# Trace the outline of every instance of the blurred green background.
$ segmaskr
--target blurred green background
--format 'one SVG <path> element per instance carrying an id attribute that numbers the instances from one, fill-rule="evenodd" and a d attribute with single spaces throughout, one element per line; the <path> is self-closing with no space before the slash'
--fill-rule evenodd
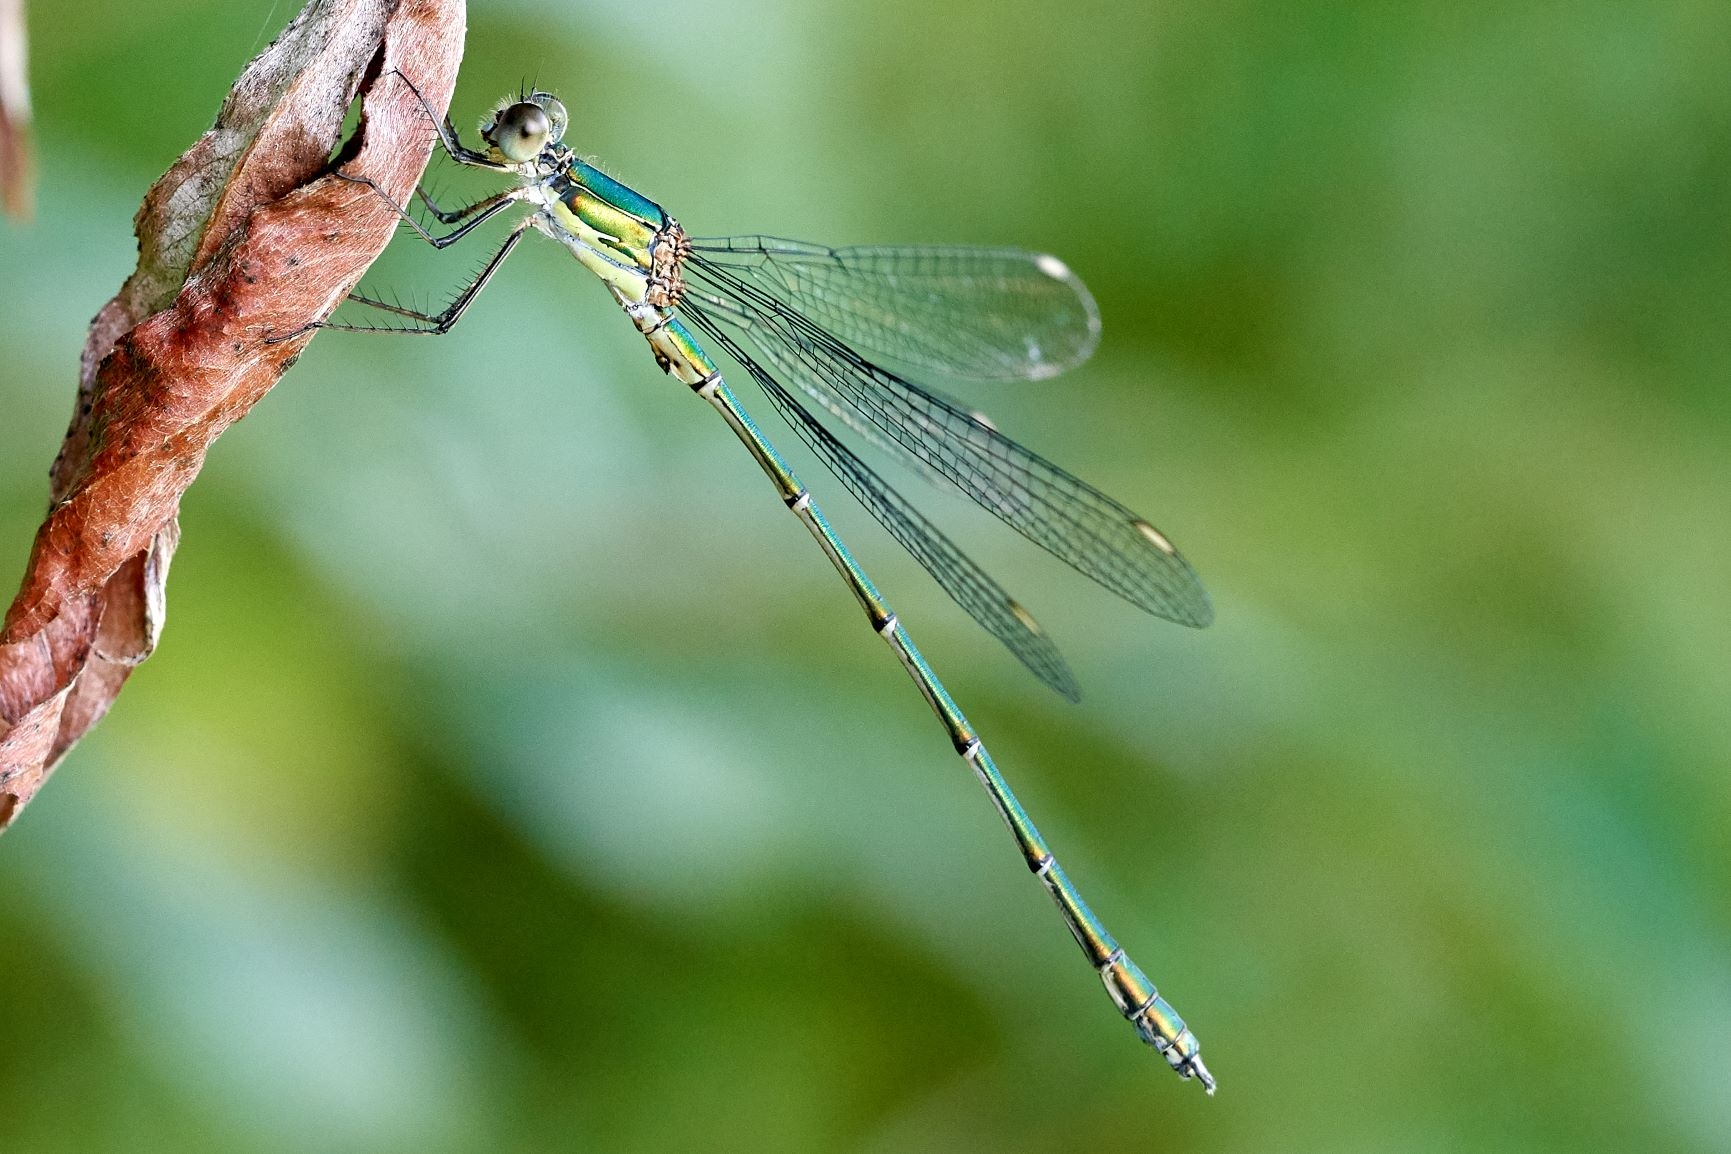
<path id="1" fill-rule="evenodd" d="M 0 846 L 0 1150 L 235 1151 L 1534 1151 L 1731 1149 L 1731 325 L 1731 8 L 1704 0 L 1424 5 L 988 0 L 513 1 L 475 4 L 454 115 L 465 126 L 528 74 L 572 104 L 574 144 L 670 207 L 695 234 L 764 231 L 819 240 L 1007 243 L 1058 251 L 1092 284 L 1106 319 L 1099 357 L 1060 382 L 963 390 L 1003 427 L 1149 515 L 1186 549 L 1216 597 L 1218 625 L 1198 634 L 1148 619 L 948 496 L 927 503 L 1046 622 L 1084 684 L 1079 708 L 1049 694 L 967 619 L 807 457 L 795 456 L 994 750 L 1093 904 L 1191 1022 L 1222 1085 L 1215 1101 L 1176 1081 L 1115 1015 L 940 731 L 817 551 L 712 414 L 663 378 L 603 292 L 552 244 L 526 244 L 458 333 L 437 343 L 327 335 L 211 459 L 186 501 L 164 645 Z M 270 0 L 97 1 L 30 10 L 41 151 L 40 218 L 0 232 L 0 575 L 20 574 L 74 391 L 83 326 L 132 267 L 131 217 L 147 185 L 209 124 L 231 80 L 295 7 Z M 481 254 L 459 254 L 380 283 L 438 298 Z"/>

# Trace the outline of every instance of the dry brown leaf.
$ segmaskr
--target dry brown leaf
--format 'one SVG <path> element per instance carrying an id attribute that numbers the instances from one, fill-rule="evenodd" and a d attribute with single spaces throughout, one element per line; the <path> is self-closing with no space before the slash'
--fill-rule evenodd
<path id="1" fill-rule="evenodd" d="M 82 358 L 77 408 L 51 476 L 51 509 L 36 538 L 20 591 L 0 627 L 0 830 L 31 797 L 61 757 L 105 713 L 131 670 L 152 653 L 163 626 L 165 578 L 178 540 L 177 507 L 213 440 L 271 389 L 311 337 L 304 329 L 339 304 L 390 240 L 399 217 L 366 187 L 328 174 L 344 115 L 359 92 L 363 120 L 341 163 L 345 173 L 371 178 L 399 203 L 410 198 L 436 139 L 421 104 L 392 70 L 408 75 L 439 114 L 447 106 L 462 51 L 464 0 L 311 0 L 292 24 L 241 74 L 213 127 L 151 188 L 135 220 L 141 255 L 137 269 L 93 322 Z"/>
<path id="2" fill-rule="evenodd" d="M 31 215 L 33 174 L 30 141 L 30 113 L 26 65 L 27 55 L 23 0 L 0 0 L 0 211 L 15 218 L 26 219 Z"/>

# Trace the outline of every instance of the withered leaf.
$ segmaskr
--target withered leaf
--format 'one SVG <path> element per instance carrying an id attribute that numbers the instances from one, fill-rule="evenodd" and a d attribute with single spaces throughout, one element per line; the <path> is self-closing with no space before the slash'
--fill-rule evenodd
<path id="1" fill-rule="evenodd" d="M 25 25 L 23 0 L 0 0 L 0 212 L 21 219 L 30 217 L 32 193 L 32 164 L 30 142 L 30 112 L 26 65 Z"/>
<path id="2" fill-rule="evenodd" d="M 331 175 L 329 161 L 351 102 L 363 100 L 358 139 L 345 149 L 343 171 L 370 178 L 399 203 L 410 198 L 436 139 L 421 104 L 394 71 L 410 77 L 437 112 L 447 107 L 461 54 L 465 19 L 463 0 L 311 0 L 280 37 L 247 66 L 213 125 L 148 192 L 135 220 L 140 252 L 137 269 L 94 320 L 84 351 L 75 414 L 52 472 L 50 511 L 36 537 L 22 586 L 0 628 L 0 829 L 31 798 L 62 755 L 105 713 L 131 670 L 152 653 L 163 626 L 165 578 L 178 540 L 177 507 L 212 442 L 272 387 L 311 337 L 305 328 L 339 304 L 387 244 L 399 220 L 394 210 L 366 187 Z"/>

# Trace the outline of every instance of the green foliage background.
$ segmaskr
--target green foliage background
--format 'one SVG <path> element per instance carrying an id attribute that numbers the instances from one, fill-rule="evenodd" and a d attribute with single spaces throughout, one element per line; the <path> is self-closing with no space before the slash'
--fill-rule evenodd
<path id="1" fill-rule="evenodd" d="M 1076 709 L 1044 691 L 957 610 L 813 464 L 810 475 L 1094 903 L 1194 1026 L 1222 1086 L 1215 1101 L 1174 1080 L 1116 1018 L 942 735 L 823 561 L 713 415 L 659 375 L 632 329 L 554 245 L 527 245 L 457 334 L 436 343 L 323 335 L 267 402 L 219 443 L 185 504 L 165 644 L 0 847 L 0 1148 L 9 1151 L 1364 1151 L 1705 1151 L 1731 1148 L 1731 341 L 1731 7 L 1705 2 L 1341 3 L 505 0 L 473 3 L 459 123 L 531 74 L 568 98 L 576 143 L 704 234 L 763 231 L 822 240 L 1011 243 L 1060 252 L 1095 288 L 1107 325 L 1098 359 L 1060 382 L 965 390 L 1005 428 L 1149 515 L 1186 548 L 1216 596 L 1219 624 L 1198 634 L 1147 619 L 942 494 L 929 502 L 1060 639 L 1085 687 Z M 0 233 L 0 573 L 20 573 L 71 402 L 84 324 L 131 268 L 130 219 L 145 188 L 206 125 L 240 66 L 290 15 L 268 0 L 96 1 L 31 7 L 42 166 L 40 219 Z M 385 284 L 438 296 L 480 253 L 381 269 Z"/>

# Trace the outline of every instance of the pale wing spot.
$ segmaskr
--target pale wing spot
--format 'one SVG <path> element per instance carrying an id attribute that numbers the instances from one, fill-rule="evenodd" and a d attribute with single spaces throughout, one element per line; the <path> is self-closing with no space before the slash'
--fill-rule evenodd
<path id="1" fill-rule="evenodd" d="M 983 412 L 977 410 L 970 412 L 969 416 L 976 424 L 996 433 L 999 429 L 992 420 Z"/>
<path id="2" fill-rule="evenodd" d="M 1166 537 L 1150 524 L 1144 521 L 1139 520 L 1132 522 L 1134 528 L 1143 536 L 1162 551 L 1170 555 L 1175 553 L 1174 547 Z"/>
<path id="3" fill-rule="evenodd" d="M 1037 636 L 1043 636 L 1043 630 L 1035 618 L 1022 606 L 1017 602 L 1013 600 L 1008 602 L 1008 607 L 1017 620 L 1031 633 Z"/>
<path id="4" fill-rule="evenodd" d="M 1060 259 L 1049 254 L 1038 254 L 1035 259 L 1036 266 L 1046 275 L 1056 280 L 1070 280 L 1072 275 L 1067 265 Z"/>

